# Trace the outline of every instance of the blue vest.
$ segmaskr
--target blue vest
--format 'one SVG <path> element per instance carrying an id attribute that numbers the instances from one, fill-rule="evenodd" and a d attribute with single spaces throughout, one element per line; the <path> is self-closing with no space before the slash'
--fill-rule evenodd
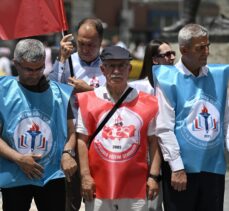
<path id="1" fill-rule="evenodd" d="M 155 84 L 159 86 L 170 104 L 174 108 L 175 114 L 175 126 L 174 131 L 180 147 L 181 155 L 186 171 L 191 173 L 204 171 L 221 174 L 225 174 L 226 168 L 224 153 L 224 133 L 223 129 L 224 115 L 227 91 L 227 87 L 229 72 L 229 65 L 215 65 L 209 65 L 209 71 L 207 76 L 200 77 L 196 77 L 192 75 L 185 75 L 183 74 L 173 66 L 158 66 L 153 70 L 155 82 Z"/>
<path id="2" fill-rule="evenodd" d="M 26 89 L 13 77 L 0 77 L 0 118 L 1 138 L 12 148 L 22 154 L 41 154 L 42 158 L 36 161 L 44 167 L 44 176 L 40 179 L 29 179 L 20 168 L 17 164 L 0 156 L 0 187 L 5 188 L 31 184 L 32 185 L 43 186 L 50 180 L 64 177 L 60 164 L 61 156 L 67 137 L 67 109 L 70 96 L 72 91 L 72 87 L 52 81 L 50 81 L 50 86 L 46 91 L 39 93 L 30 91 Z"/>

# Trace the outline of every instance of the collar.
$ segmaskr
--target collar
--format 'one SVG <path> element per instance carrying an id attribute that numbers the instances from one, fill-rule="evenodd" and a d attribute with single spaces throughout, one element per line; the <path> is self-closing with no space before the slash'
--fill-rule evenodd
<path id="1" fill-rule="evenodd" d="M 77 53 L 79 60 L 79 61 L 82 66 L 93 67 L 98 67 L 100 65 L 101 61 L 100 57 L 99 56 L 94 60 L 92 62 L 88 63 L 84 61 L 80 58 L 78 53 Z"/>
<path id="2" fill-rule="evenodd" d="M 189 75 L 187 76 L 193 75 L 191 71 L 186 68 L 182 62 L 180 58 L 179 60 L 175 65 L 175 66 L 179 71 L 185 75 Z M 208 74 L 209 69 L 208 68 L 207 66 L 203 66 L 203 68 L 202 66 L 198 77 L 200 77 L 207 76 Z"/>
<path id="3" fill-rule="evenodd" d="M 101 87 L 95 89 L 94 91 L 97 97 L 101 98 L 101 99 L 109 101 L 113 103 L 115 103 L 114 99 L 112 97 L 107 89 L 106 85 L 102 86 L 99 86 Z M 133 89 L 125 99 L 124 102 L 129 102 L 131 101 L 138 96 L 138 93 L 136 89 Z M 124 90 L 122 94 L 127 90 L 129 86 L 127 86 L 125 90 Z"/>
<path id="4" fill-rule="evenodd" d="M 46 91 L 49 87 L 50 86 L 49 84 L 49 80 L 44 76 L 42 76 L 42 77 L 37 85 L 33 86 L 30 86 L 20 83 L 20 80 L 19 82 L 23 87 L 30 91 L 35 92 L 42 92 Z M 18 78 L 17 79 L 18 81 Z"/>

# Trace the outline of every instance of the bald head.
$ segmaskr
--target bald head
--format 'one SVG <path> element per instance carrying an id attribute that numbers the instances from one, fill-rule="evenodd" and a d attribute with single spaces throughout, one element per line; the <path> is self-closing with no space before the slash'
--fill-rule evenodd
<path id="1" fill-rule="evenodd" d="M 84 37 L 84 38 L 89 40 L 93 39 L 97 39 L 101 40 L 101 39 L 98 33 L 93 25 L 89 23 L 87 23 L 83 24 L 79 29 L 78 32 L 77 37 Z"/>
<path id="2" fill-rule="evenodd" d="M 94 28 L 94 29 L 98 34 L 98 35 L 102 41 L 103 37 L 103 28 L 101 20 L 97 18 L 86 18 L 82 20 L 81 20 L 78 25 L 77 28 L 77 34 L 78 34 L 81 28 L 85 28 L 89 30 L 92 28 Z"/>

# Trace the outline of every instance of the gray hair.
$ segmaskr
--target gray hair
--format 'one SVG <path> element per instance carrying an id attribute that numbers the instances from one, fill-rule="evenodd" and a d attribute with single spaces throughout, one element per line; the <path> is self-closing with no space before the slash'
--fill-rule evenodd
<path id="1" fill-rule="evenodd" d="M 45 54 L 46 56 L 45 49 L 45 48 L 42 42 L 38 40 L 34 39 L 24 39 L 20 41 L 19 41 L 16 46 L 14 52 L 14 60 L 20 63 L 23 61 L 31 62 L 33 63 L 39 61 L 45 60 Z"/>
<path id="2" fill-rule="evenodd" d="M 198 24 L 187 24 L 180 30 L 178 36 L 178 40 L 179 46 L 190 46 L 192 44 L 192 40 L 193 38 L 206 37 L 206 36 L 209 37 L 209 35 L 208 30 L 204 27 Z"/>

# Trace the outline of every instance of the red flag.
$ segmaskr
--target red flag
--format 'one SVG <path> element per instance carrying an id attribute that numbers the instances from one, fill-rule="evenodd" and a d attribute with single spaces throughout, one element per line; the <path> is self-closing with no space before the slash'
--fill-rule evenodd
<path id="1" fill-rule="evenodd" d="M 52 32 L 57 32 L 68 29 L 65 13 L 64 11 L 63 0 L 0 0 L 0 39 L 7 40 L 18 38 L 26 37 L 45 34 Z"/>

